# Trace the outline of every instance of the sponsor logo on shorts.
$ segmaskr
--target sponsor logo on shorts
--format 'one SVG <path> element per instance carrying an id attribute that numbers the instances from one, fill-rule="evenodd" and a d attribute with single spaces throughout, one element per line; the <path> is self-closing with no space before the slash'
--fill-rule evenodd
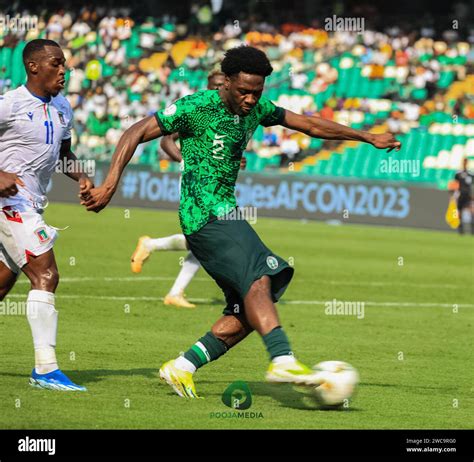
<path id="1" fill-rule="evenodd" d="M 39 239 L 40 243 L 42 244 L 47 242 L 51 239 L 50 238 L 44 227 L 36 230 L 35 229 L 35 233 Z"/>
<path id="2" fill-rule="evenodd" d="M 268 267 L 273 270 L 273 269 L 277 269 L 279 265 L 278 262 L 278 261 L 275 257 L 271 256 L 269 256 L 268 258 L 267 256 L 266 262 Z"/>
<path id="3" fill-rule="evenodd" d="M 7 220 L 19 223 L 23 223 L 21 216 L 19 212 L 15 210 L 13 210 L 11 206 L 7 206 L 2 209 L 2 210 L 5 215 L 7 219 Z"/>

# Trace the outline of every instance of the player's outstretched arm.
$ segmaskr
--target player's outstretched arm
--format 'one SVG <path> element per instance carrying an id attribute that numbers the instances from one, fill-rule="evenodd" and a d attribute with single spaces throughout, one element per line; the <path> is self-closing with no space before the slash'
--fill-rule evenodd
<path id="1" fill-rule="evenodd" d="M 313 117 L 297 114 L 289 110 L 285 109 L 285 118 L 282 125 L 288 128 L 299 131 L 311 137 L 332 140 L 347 140 L 360 141 L 368 143 L 379 149 L 388 149 L 389 153 L 392 149 L 400 150 L 401 144 L 391 133 L 375 134 L 354 129 L 320 117 Z"/>
<path id="2" fill-rule="evenodd" d="M 162 137 L 160 144 L 161 147 L 165 152 L 173 161 L 180 162 L 182 161 L 182 155 L 180 149 L 176 146 L 176 141 L 180 135 L 177 133 L 173 133 L 173 134 Z"/>
<path id="3" fill-rule="evenodd" d="M 114 153 L 109 171 L 103 184 L 99 187 L 95 188 L 90 191 L 89 198 L 80 202 L 85 205 L 88 211 L 100 212 L 109 203 L 115 192 L 124 169 L 131 159 L 138 145 L 138 144 L 155 139 L 161 136 L 161 131 L 156 120 L 155 116 L 149 116 L 136 123 L 127 129 L 120 138 Z"/>

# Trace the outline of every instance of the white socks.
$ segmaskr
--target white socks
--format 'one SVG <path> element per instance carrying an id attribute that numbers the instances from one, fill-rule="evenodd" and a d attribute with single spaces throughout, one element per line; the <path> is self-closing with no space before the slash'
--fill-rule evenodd
<path id="1" fill-rule="evenodd" d="M 144 245 L 149 251 L 162 250 L 187 250 L 186 244 L 186 240 L 183 234 L 176 234 L 167 237 L 154 239 L 148 239 L 144 241 Z"/>
<path id="2" fill-rule="evenodd" d="M 176 296 L 182 293 L 188 285 L 199 269 L 201 265 L 197 259 L 192 252 L 189 252 L 184 261 L 181 269 L 179 274 L 174 283 L 174 284 L 169 293 L 172 296 Z"/>
<path id="3" fill-rule="evenodd" d="M 179 356 L 174 362 L 175 367 L 181 370 L 189 372 L 193 374 L 196 370 L 196 367 L 188 360 L 183 356 Z"/>
<path id="4" fill-rule="evenodd" d="M 274 358 L 273 357 L 272 363 L 277 364 L 294 363 L 296 362 L 296 358 L 294 356 L 290 355 L 281 355 L 283 356 L 278 356 Z"/>
<path id="5" fill-rule="evenodd" d="M 58 317 L 58 313 L 55 309 L 55 297 L 54 293 L 40 290 L 30 290 L 27 300 L 27 318 L 31 328 L 35 352 L 35 368 L 37 373 L 41 374 L 45 374 L 59 368 L 58 367 L 55 351 Z"/>

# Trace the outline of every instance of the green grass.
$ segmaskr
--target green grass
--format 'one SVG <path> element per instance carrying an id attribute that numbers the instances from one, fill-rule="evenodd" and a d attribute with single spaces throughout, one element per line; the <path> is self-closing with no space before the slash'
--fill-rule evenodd
<path id="1" fill-rule="evenodd" d="M 139 234 L 161 236 L 179 232 L 176 213 L 131 209 L 129 219 L 121 208 L 111 208 L 98 215 L 87 213 L 77 206 L 53 205 L 47 209 L 46 220 L 55 227 L 71 226 L 59 236 L 55 249 L 62 280 L 57 293 L 57 307 L 59 311 L 58 356 L 61 367 L 74 380 L 88 387 L 88 393 L 70 394 L 33 389 L 27 385 L 33 357 L 31 336 L 25 316 L 0 316 L 0 428 L 450 428 L 473 428 L 472 344 L 474 315 L 473 278 L 474 239 L 469 235 L 462 238 L 453 233 L 358 226 L 337 226 L 286 220 L 260 219 L 256 228 L 265 243 L 277 253 L 295 264 L 295 277 L 279 306 L 280 316 L 298 358 L 311 365 L 323 360 L 337 359 L 347 361 L 358 369 L 362 380 L 349 410 L 325 411 L 306 408 L 291 387 L 267 385 L 263 379 L 268 360 L 262 341 L 255 333 L 216 362 L 201 369 L 196 376 L 197 391 L 206 399 L 190 401 L 179 398 L 156 377 L 160 365 L 189 347 L 220 315 L 224 304 L 219 289 L 202 269 L 188 289 L 188 297 L 203 300 L 197 310 L 179 310 L 164 306 L 159 298 L 165 296 L 179 268 L 178 259 L 186 253 L 167 252 L 153 255 L 141 276 L 135 279 L 129 269 L 129 258 Z M 248 382 L 254 401 L 249 411 L 263 414 L 263 418 L 217 419 L 209 414 L 230 411 L 221 401 L 222 392 L 236 379 Z M 333 300 L 365 301 L 365 317 L 325 315 L 324 301 Z M 23 277 L 8 297 L 10 301 L 24 301 L 29 286 Z M 314 301 L 310 303 L 294 303 L 290 301 Z"/>

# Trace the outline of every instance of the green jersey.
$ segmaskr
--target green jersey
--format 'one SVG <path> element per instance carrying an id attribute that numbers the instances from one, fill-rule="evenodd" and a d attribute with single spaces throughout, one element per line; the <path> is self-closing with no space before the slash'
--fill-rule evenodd
<path id="1" fill-rule="evenodd" d="M 269 100 L 262 96 L 250 113 L 245 116 L 239 116 L 231 113 L 224 104 L 217 90 L 204 90 L 180 99 L 163 110 L 157 111 L 156 117 L 163 135 L 179 132 L 184 168 L 182 175 L 179 215 L 183 233 L 189 235 L 199 230 L 212 218 L 224 215 L 237 206 L 234 192 L 242 154 L 258 125 L 269 126 L 281 124 L 284 119 L 284 109 L 276 106 Z"/>

